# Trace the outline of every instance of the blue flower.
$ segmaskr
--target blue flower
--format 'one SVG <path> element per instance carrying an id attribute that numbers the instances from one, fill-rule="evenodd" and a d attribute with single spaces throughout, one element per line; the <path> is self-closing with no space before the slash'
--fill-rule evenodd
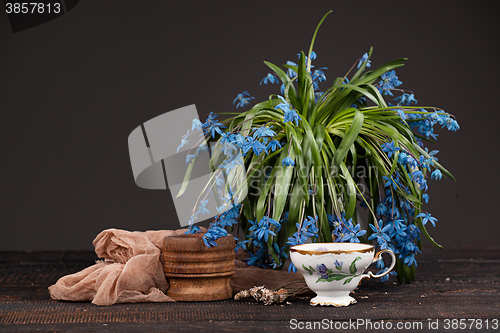
<path id="1" fill-rule="evenodd" d="M 323 264 L 319 265 L 317 265 L 318 274 L 322 277 L 320 278 L 328 279 L 328 271 L 327 267 Z"/>
<path id="2" fill-rule="evenodd" d="M 200 204 L 199 209 L 199 213 L 200 211 L 203 215 L 210 214 L 210 211 L 206 208 L 206 204 L 207 205 L 209 200 L 207 199 L 205 200 Z"/>
<path id="3" fill-rule="evenodd" d="M 244 260 L 248 261 L 247 262 L 247 265 L 261 266 L 262 264 L 262 259 L 260 256 L 256 255 L 255 256 L 252 252 L 248 252 L 248 253 L 250 257 Z"/>
<path id="4" fill-rule="evenodd" d="M 284 95 L 286 87 L 285 84 L 282 84 L 280 87 L 280 92 L 283 96 Z"/>
<path id="5" fill-rule="evenodd" d="M 395 98 L 394 101 L 398 103 L 398 105 L 404 105 L 408 106 L 412 103 L 417 103 L 417 101 L 414 97 L 414 96 L 413 92 L 412 94 L 404 93 L 404 94 Z"/>
<path id="6" fill-rule="evenodd" d="M 247 141 L 243 149 L 243 152 L 246 154 L 251 148 L 257 156 L 259 156 L 261 152 L 266 150 L 266 146 L 259 141 L 257 140 L 255 140 L 251 137 L 247 137 Z"/>
<path id="7" fill-rule="evenodd" d="M 383 176 L 382 178 L 387 181 L 384 186 L 385 187 L 390 187 L 392 185 L 394 189 L 397 189 L 398 187 L 397 183 L 394 181 L 392 177 Z"/>
<path id="8" fill-rule="evenodd" d="M 219 117 L 211 112 L 210 113 L 205 123 L 202 124 L 202 127 L 204 134 L 212 133 L 212 137 L 215 137 L 215 132 L 222 134 L 222 132 L 219 128 L 225 128 L 222 123 L 218 123 L 216 119 L 217 117 Z"/>
<path id="9" fill-rule="evenodd" d="M 295 122 L 298 127 L 298 123 L 301 118 L 297 113 L 295 110 L 287 110 L 289 111 L 285 111 L 284 119 L 283 123 L 291 122 Z"/>
<path id="10" fill-rule="evenodd" d="M 423 172 L 419 170 L 415 170 L 411 175 L 412 176 L 412 180 L 418 183 L 421 183 L 424 178 Z"/>
<path id="11" fill-rule="evenodd" d="M 188 130 L 186 134 L 181 140 L 181 144 L 178 146 L 177 151 L 178 153 L 180 149 L 181 148 L 186 145 L 189 141 L 187 139 L 190 133 L 190 130 Z"/>
<path id="12" fill-rule="evenodd" d="M 407 164 L 407 159 L 409 155 L 404 151 L 402 150 L 400 150 L 400 152 L 398 156 L 398 163 L 402 165 Z"/>
<path id="13" fill-rule="evenodd" d="M 192 154 L 188 154 L 186 157 L 186 158 L 185 162 L 186 166 L 191 163 L 192 163 L 193 159 L 197 158 L 196 157 L 196 156 Z"/>
<path id="14" fill-rule="evenodd" d="M 276 253 L 281 259 L 286 258 L 284 259 L 288 258 L 288 256 L 285 251 L 286 247 L 286 246 L 279 248 L 279 246 L 275 243 L 273 243 L 273 246 Z"/>
<path id="15" fill-rule="evenodd" d="M 227 142 L 223 143 L 223 148 L 222 150 L 225 156 L 226 155 L 228 157 L 233 157 L 234 153 L 235 152 L 239 150 L 237 146 L 234 143 L 230 142 Z"/>
<path id="16" fill-rule="evenodd" d="M 431 223 L 435 228 L 435 222 L 437 222 L 437 220 L 434 216 L 433 218 L 430 213 L 427 213 L 423 212 L 419 214 L 414 218 L 422 218 L 422 224 L 425 225 L 426 225 L 427 222 L 431 222 Z"/>
<path id="17" fill-rule="evenodd" d="M 205 128 L 205 134 L 211 134 L 212 138 L 215 138 L 215 134 L 216 132 L 220 135 L 224 134 L 223 133 L 221 129 L 222 128 L 227 128 L 221 123 L 215 122 L 211 122 Z"/>
<path id="18" fill-rule="evenodd" d="M 446 123 L 446 128 L 449 130 L 453 131 L 457 131 L 460 127 L 457 121 L 451 118 L 447 118 Z"/>
<path id="19" fill-rule="evenodd" d="M 186 234 L 193 234 L 200 233 L 201 231 L 200 227 L 192 225 L 191 223 L 188 229 L 185 233 Z"/>
<path id="20" fill-rule="evenodd" d="M 319 229 L 317 226 L 317 222 L 318 216 L 316 215 L 315 219 L 311 216 L 307 216 L 307 217 L 303 222 L 302 227 L 300 230 L 301 234 L 305 236 L 306 237 L 314 237 L 318 238 L 319 236 L 318 235 Z M 297 222 L 297 228 L 301 227 L 300 226 Z"/>
<path id="21" fill-rule="evenodd" d="M 390 274 L 384 275 L 386 276 L 381 277 L 381 282 L 385 282 L 389 280 L 390 275 L 396 275 L 398 274 L 394 271 L 392 271 L 388 273 Z M 388 267 L 385 267 L 377 272 L 376 275 L 382 274 L 386 272 L 388 269 Z M 378 261 L 381 262 L 381 261 L 382 260 Z"/>
<path id="22" fill-rule="evenodd" d="M 288 76 L 291 78 L 293 78 L 297 76 L 297 74 L 294 70 L 290 69 L 288 69 Z M 293 62 L 289 61 L 287 61 L 287 65 L 294 66 L 298 67 L 297 66 L 297 64 Z"/>
<path id="23" fill-rule="evenodd" d="M 372 233 L 368 239 L 371 240 L 376 239 L 379 245 L 382 249 L 387 248 L 387 243 L 390 242 L 390 238 L 388 234 L 387 233 L 392 228 L 391 224 L 388 224 L 382 227 L 383 224 L 381 219 L 378 223 L 379 228 L 375 227 L 373 224 L 369 224 L 370 228 L 372 229 L 374 233 Z"/>
<path id="24" fill-rule="evenodd" d="M 265 78 L 261 80 L 260 84 L 261 86 L 263 82 L 265 84 L 272 83 L 270 84 L 279 83 L 278 79 L 272 74 L 270 73 L 269 72 Z"/>
<path id="25" fill-rule="evenodd" d="M 389 143 L 384 143 L 381 145 L 382 151 L 386 152 L 387 153 L 389 158 L 391 158 L 393 154 L 394 153 L 402 148 L 398 147 L 395 147 L 395 143 L 394 140 Z"/>
<path id="26" fill-rule="evenodd" d="M 268 241 L 269 235 L 277 236 L 274 232 L 269 229 L 269 220 L 271 220 L 279 224 L 280 223 L 276 221 L 269 218 L 269 217 L 265 216 L 259 221 L 258 225 L 254 225 L 248 230 L 253 230 L 252 235 L 257 239 L 261 241 Z"/>
<path id="27" fill-rule="evenodd" d="M 388 210 L 387 206 L 386 206 L 381 202 L 376 208 L 376 213 L 381 216 L 382 216 L 386 214 Z"/>
<path id="28" fill-rule="evenodd" d="M 231 170 L 238 165 L 243 165 L 243 161 L 240 153 L 224 160 L 219 166 L 219 168 L 227 170 L 226 171 L 227 174 L 229 170 Z"/>
<path id="29" fill-rule="evenodd" d="M 379 83 L 381 91 L 382 90 L 384 90 L 384 94 L 387 95 L 393 95 L 390 90 L 402 84 L 402 82 L 398 80 L 398 78 L 394 70 L 391 70 L 381 75 L 381 80 Z"/>
<path id="30" fill-rule="evenodd" d="M 201 131 L 202 129 L 202 127 L 203 125 L 200 120 L 195 118 L 192 122 L 192 126 L 191 131 L 196 131 L 194 130 Z"/>
<path id="31" fill-rule="evenodd" d="M 442 174 L 440 170 L 438 169 L 436 169 L 432 172 L 431 176 L 431 180 L 432 179 L 440 180 L 442 178 Z"/>
<path id="32" fill-rule="evenodd" d="M 237 95 L 233 102 L 233 106 L 236 102 L 238 102 L 236 108 L 241 107 L 243 107 L 249 104 L 254 97 L 251 97 L 247 90 Z"/>
<path id="33" fill-rule="evenodd" d="M 411 253 L 404 257 L 404 261 L 405 265 L 410 266 L 414 264 L 416 267 L 417 265 L 417 260 L 416 262 L 414 253 Z"/>
<path id="34" fill-rule="evenodd" d="M 294 166 L 295 164 L 294 160 L 288 156 L 282 160 L 282 165 L 289 166 Z"/>
<path id="35" fill-rule="evenodd" d="M 318 80 L 319 82 L 323 82 L 326 81 L 326 77 L 324 72 L 323 70 L 329 69 L 326 67 L 322 67 L 318 69 L 317 69 L 313 72 L 311 76 L 313 81 Z"/>
<path id="36" fill-rule="evenodd" d="M 283 101 L 274 108 L 280 110 L 284 112 L 284 119 L 283 123 L 296 121 L 295 122 L 298 127 L 298 122 L 301 118 L 300 117 L 295 110 L 292 109 L 290 105 L 283 97 L 278 95 L 278 97 Z"/>
<path id="37" fill-rule="evenodd" d="M 328 68 L 324 67 L 323 67 L 314 71 L 311 76 L 313 83 L 314 89 L 315 91 L 319 90 L 319 82 L 323 82 L 326 81 L 326 77 L 323 70 Z"/>
<path id="38" fill-rule="evenodd" d="M 269 153 L 269 151 L 274 151 L 281 148 L 281 147 L 280 143 L 276 140 L 271 140 L 268 144 L 266 148 L 266 152 Z"/>
<path id="39" fill-rule="evenodd" d="M 245 147 L 247 140 L 246 142 L 246 137 L 245 137 L 238 133 L 239 134 L 235 135 L 234 140 L 240 149 L 243 149 Z"/>
<path id="40" fill-rule="evenodd" d="M 420 188 L 421 190 L 425 192 L 426 191 L 428 190 L 427 180 L 425 179 L 424 178 L 420 184 L 419 182 Z"/>
<path id="41" fill-rule="evenodd" d="M 341 260 L 340 262 L 337 260 L 335 260 L 334 264 L 336 268 L 336 269 L 341 270 L 343 265 L 343 263 Z"/>
<path id="42" fill-rule="evenodd" d="M 208 145 L 204 144 L 202 144 L 197 148 L 196 153 L 196 157 L 198 157 L 201 153 L 206 151 L 208 152 L 209 148 L 208 150 Z"/>
<path id="43" fill-rule="evenodd" d="M 278 232 L 281 228 L 281 223 L 273 219 L 268 216 L 264 216 L 259 223 L 262 223 L 262 225 L 268 225 L 266 226 L 272 225 L 274 226 L 276 231 Z"/>
<path id="44" fill-rule="evenodd" d="M 266 268 L 266 264 L 265 266 L 264 263 L 266 260 L 266 253 L 262 249 L 256 252 L 255 255 L 251 252 L 247 252 L 250 256 L 250 258 L 244 259 L 247 261 L 247 265 L 253 265 L 259 267 Z"/>
<path id="45" fill-rule="evenodd" d="M 302 244 L 306 241 L 307 241 L 307 237 L 301 233 L 299 236 L 299 231 L 296 231 L 293 235 L 293 236 L 288 238 L 287 244 L 291 246 Z"/>
<path id="46" fill-rule="evenodd" d="M 272 130 L 273 129 L 263 126 L 255 130 L 253 137 L 254 139 L 258 138 L 267 137 L 273 137 L 277 134 Z"/>
<path id="47" fill-rule="evenodd" d="M 336 239 L 336 241 L 344 242 L 349 241 L 352 243 L 358 243 L 360 242 L 358 238 L 358 237 L 363 236 L 366 232 L 366 230 L 360 230 L 360 224 L 357 224 L 355 227 L 352 222 L 352 219 L 350 219 L 349 218 L 348 225 L 344 227 L 343 234 L 343 235 L 340 239 Z"/>
<path id="48" fill-rule="evenodd" d="M 291 110 L 290 105 L 282 96 L 278 95 L 277 97 L 283 102 L 278 104 L 277 104 L 275 108 L 275 109 L 279 109 L 283 111 L 284 112 L 290 111 Z"/>
<path id="49" fill-rule="evenodd" d="M 250 242 L 249 240 L 239 241 L 237 237 L 233 237 L 235 238 L 236 246 L 234 251 L 237 252 L 238 252 L 239 249 L 241 249 L 245 250 L 246 248 L 246 243 Z"/>
<path id="50" fill-rule="evenodd" d="M 208 230 L 203 237 L 203 240 L 206 246 L 209 247 L 214 246 L 218 246 L 215 240 L 221 237 L 227 236 L 227 231 L 217 226 L 211 226 Z"/>
<path id="51" fill-rule="evenodd" d="M 402 121 L 405 121 L 407 118 L 406 114 L 403 110 L 399 109 L 396 110 L 396 111 L 400 117 Z"/>
<path id="52" fill-rule="evenodd" d="M 337 220 L 337 218 L 334 219 L 334 217 L 328 214 L 327 213 L 327 218 L 331 226 L 334 228 L 333 233 L 337 236 L 339 236 L 342 230 L 342 223 L 348 223 L 345 221 L 344 214 L 346 213 L 342 212 L 341 221 Z"/>
<path id="53" fill-rule="evenodd" d="M 362 62 L 367 62 L 366 67 L 371 67 L 371 60 L 368 60 L 368 53 L 365 53 L 361 58 L 358 64 L 357 68 L 358 68 L 364 63 Z"/>

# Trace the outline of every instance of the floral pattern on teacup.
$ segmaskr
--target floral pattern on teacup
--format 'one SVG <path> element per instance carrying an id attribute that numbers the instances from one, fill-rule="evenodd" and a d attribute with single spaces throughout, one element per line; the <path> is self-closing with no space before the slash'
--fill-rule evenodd
<path id="1" fill-rule="evenodd" d="M 312 266 L 306 267 L 303 263 L 302 266 L 311 276 L 315 273 L 320 276 L 316 282 L 325 282 L 340 281 L 344 279 L 343 285 L 344 284 L 350 283 L 354 278 L 361 275 L 363 273 L 356 274 L 357 270 L 355 265 L 356 261 L 361 260 L 361 257 L 357 256 L 351 263 L 349 267 L 349 273 L 342 272 L 343 262 L 337 260 L 334 262 L 334 266 L 337 271 L 329 268 L 324 264 L 317 265 L 316 269 Z"/>

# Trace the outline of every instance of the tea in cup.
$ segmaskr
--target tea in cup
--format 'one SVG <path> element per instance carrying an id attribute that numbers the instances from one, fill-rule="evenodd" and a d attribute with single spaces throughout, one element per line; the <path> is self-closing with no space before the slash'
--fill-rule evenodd
<path id="1" fill-rule="evenodd" d="M 307 244 L 295 245 L 290 248 L 290 257 L 295 267 L 302 273 L 309 288 L 318 295 L 309 301 L 311 305 L 318 305 L 347 306 L 352 303 L 356 303 L 355 299 L 349 295 L 358 285 L 363 278 L 379 278 L 388 274 L 394 267 L 396 260 L 394 253 L 390 250 L 385 249 L 381 250 L 375 255 L 375 249 L 373 245 L 360 243 L 311 243 Z M 364 271 L 373 263 L 382 259 L 382 253 L 387 253 L 392 257 L 392 262 L 389 268 L 383 274 L 375 275 L 371 272 L 364 274 Z"/>

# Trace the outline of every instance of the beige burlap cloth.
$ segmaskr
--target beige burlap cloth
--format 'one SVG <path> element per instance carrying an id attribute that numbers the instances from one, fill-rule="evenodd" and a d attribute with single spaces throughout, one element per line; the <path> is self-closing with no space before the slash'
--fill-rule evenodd
<path id="1" fill-rule="evenodd" d="M 97 305 L 111 305 L 117 303 L 157 302 L 169 302 L 174 300 L 165 294 L 169 284 L 165 278 L 160 256 L 165 237 L 184 233 L 186 229 L 136 232 L 114 229 L 108 229 L 103 231 L 94 239 L 93 243 L 97 256 L 103 260 L 77 273 L 62 277 L 53 285 L 49 287 L 50 296 L 57 300 L 82 301 L 90 301 Z M 234 293 L 255 286 L 265 285 L 269 289 L 275 288 L 286 283 L 303 279 L 300 273 L 289 273 L 285 271 L 280 271 L 264 269 L 248 266 L 243 262 L 235 260 L 236 270 L 231 279 L 231 284 Z"/>

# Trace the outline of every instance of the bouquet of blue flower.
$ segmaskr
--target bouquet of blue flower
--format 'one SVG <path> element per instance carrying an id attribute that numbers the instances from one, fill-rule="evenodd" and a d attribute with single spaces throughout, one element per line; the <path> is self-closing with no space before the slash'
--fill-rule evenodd
<path id="1" fill-rule="evenodd" d="M 394 60 L 370 71 L 372 49 L 357 60 L 346 75 L 332 79 L 332 84 L 323 91 L 326 80 L 326 67 L 315 68 L 312 64 L 317 56 L 313 49 L 315 37 L 328 12 L 317 26 L 307 53 L 300 52 L 297 63 L 289 61 L 281 67 L 264 62 L 272 71 L 259 84 L 280 84 L 280 92 L 223 121 L 219 121 L 212 112 L 203 124 L 195 118 L 192 129 L 182 139 L 181 146 L 185 145 L 187 136 L 196 131 L 201 132 L 204 141 L 195 154 L 186 157 L 187 173 L 179 195 L 183 193 L 189 182 L 190 171 L 201 151 L 209 151 L 212 174 L 206 192 L 196 204 L 190 222 L 190 232 L 199 232 L 194 222 L 207 211 L 208 192 L 216 199 L 218 213 L 204 237 L 207 246 L 214 246 L 216 239 L 231 233 L 240 238 L 237 246 L 248 249 L 248 265 L 278 269 L 285 267 L 290 246 L 310 242 L 352 242 L 375 243 L 379 248 L 392 250 L 397 256 L 396 272 L 399 282 L 414 280 L 417 256 L 421 248 L 421 232 L 433 244 L 440 247 L 425 229 L 438 220 L 422 208 L 428 201 L 428 180 L 452 176 L 438 161 L 435 150 L 431 151 L 424 147 L 424 142 L 434 143 L 437 137 L 433 129 L 438 125 L 454 132 L 460 128 L 453 116 L 439 108 L 418 106 L 413 92 L 402 89 L 395 69 L 403 65 L 406 59 Z M 233 101 L 237 108 L 249 106 L 255 99 L 246 91 L 239 94 Z M 368 221 L 359 221 L 358 209 L 368 209 Z M 380 273 L 387 269 L 382 261 L 378 261 Z M 287 270 L 296 270 L 290 262 Z"/>

